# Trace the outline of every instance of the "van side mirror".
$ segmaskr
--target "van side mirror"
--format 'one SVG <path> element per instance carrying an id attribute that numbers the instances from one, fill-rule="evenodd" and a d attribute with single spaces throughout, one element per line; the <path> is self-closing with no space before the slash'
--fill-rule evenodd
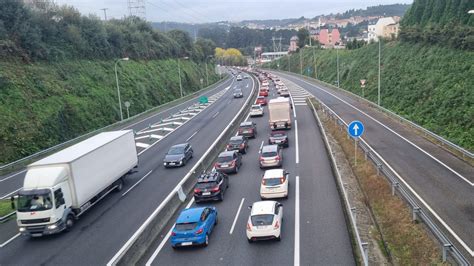
<path id="1" fill-rule="evenodd" d="M 278 203 L 277 206 L 279 207 L 283 207 L 283 204 L 282 203 Z"/>
<path id="2" fill-rule="evenodd" d="M 11 208 L 14 210 L 16 210 L 15 200 L 14 196 L 11 196 L 10 201 L 11 199 Z"/>

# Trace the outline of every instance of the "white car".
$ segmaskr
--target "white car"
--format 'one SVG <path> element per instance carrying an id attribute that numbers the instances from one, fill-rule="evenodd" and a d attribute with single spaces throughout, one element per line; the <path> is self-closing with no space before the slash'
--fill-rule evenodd
<path id="1" fill-rule="evenodd" d="M 264 108 L 259 104 L 255 104 L 257 105 L 252 105 L 250 112 L 250 116 L 252 117 L 257 116 L 263 116 L 264 114 Z"/>
<path id="2" fill-rule="evenodd" d="M 251 211 L 249 218 L 248 218 L 246 234 L 249 242 L 250 243 L 257 240 L 264 240 L 275 239 L 279 241 L 281 240 L 281 228 L 283 217 L 283 205 L 276 201 L 260 201 L 256 202 L 250 207 Z"/>
<path id="3" fill-rule="evenodd" d="M 237 81 L 241 81 L 242 80 L 242 76 L 240 75 L 237 76 Z"/>
<path id="4" fill-rule="evenodd" d="M 271 170 L 267 170 L 263 176 L 260 189 L 260 195 L 262 199 L 277 198 L 287 198 L 289 189 L 288 190 L 289 184 L 289 174 L 283 169 L 273 169 Z"/>
<path id="5" fill-rule="evenodd" d="M 262 82 L 262 86 L 265 87 L 265 86 L 268 87 L 269 86 L 269 82 L 266 80 Z"/>

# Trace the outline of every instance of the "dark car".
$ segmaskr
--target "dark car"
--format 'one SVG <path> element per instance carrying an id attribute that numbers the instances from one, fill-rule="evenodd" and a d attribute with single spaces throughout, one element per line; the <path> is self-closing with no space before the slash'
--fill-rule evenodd
<path id="1" fill-rule="evenodd" d="M 229 151 L 236 150 L 243 154 L 246 154 L 248 146 L 248 142 L 246 137 L 242 136 L 233 136 L 229 141 L 227 145 L 227 150 Z"/>
<path id="2" fill-rule="evenodd" d="M 268 142 L 270 145 L 275 144 L 285 147 L 288 147 L 289 145 L 289 141 L 286 132 L 282 131 L 274 131 L 270 133 L 270 134 Z"/>
<path id="3" fill-rule="evenodd" d="M 203 201 L 210 200 L 218 200 L 222 201 L 224 199 L 224 195 L 229 185 L 228 177 L 226 174 L 215 171 L 208 173 L 204 174 L 199 177 L 194 189 L 194 198 L 196 203 Z"/>
<path id="4" fill-rule="evenodd" d="M 236 98 L 241 98 L 243 97 L 243 93 L 241 89 L 235 89 L 233 93 L 233 97 Z"/>
<path id="5" fill-rule="evenodd" d="M 257 134 L 256 124 L 254 122 L 248 121 L 246 122 L 242 122 L 239 127 L 238 131 L 238 135 L 240 136 L 244 136 L 248 138 L 255 138 Z"/>
<path id="6" fill-rule="evenodd" d="M 184 166 L 193 156 L 193 150 L 190 144 L 188 143 L 184 143 L 182 144 L 178 144 L 171 147 L 165 156 L 163 163 L 165 167 L 175 167 Z"/>
<path id="7" fill-rule="evenodd" d="M 236 151 L 227 151 L 220 153 L 214 166 L 217 171 L 224 173 L 238 173 L 240 166 L 241 168 L 242 162 L 242 158 L 240 153 Z"/>

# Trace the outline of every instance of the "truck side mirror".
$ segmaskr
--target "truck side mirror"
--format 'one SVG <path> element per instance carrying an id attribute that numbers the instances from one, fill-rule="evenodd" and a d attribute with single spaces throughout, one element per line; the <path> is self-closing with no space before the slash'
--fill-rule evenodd
<path id="1" fill-rule="evenodd" d="M 16 210 L 15 201 L 14 195 L 13 197 L 12 195 L 10 199 L 11 201 L 11 208 L 14 210 Z"/>

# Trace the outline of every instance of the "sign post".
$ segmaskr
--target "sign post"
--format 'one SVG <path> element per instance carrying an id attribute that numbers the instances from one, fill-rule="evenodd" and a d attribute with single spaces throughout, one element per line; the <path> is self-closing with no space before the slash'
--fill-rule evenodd
<path id="1" fill-rule="evenodd" d="M 126 106 L 127 114 L 127 119 L 130 117 L 129 112 L 130 102 L 126 101 L 125 103 L 124 101 L 125 108 Z"/>
<path id="2" fill-rule="evenodd" d="M 354 164 L 357 165 L 357 142 L 359 137 L 363 134 L 364 130 L 364 125 L 359 121 L 355 120 L 350 123 L 348 127 L 348 132 L 350 136 L 354 138 L 355 144 L 354 153 L 355 151 Z"/>
<path id="3" fill-rule="evenodd" d="M 366 79 L 362 79 L 360 80 L 360 84 L 362 91 L 362 97 L 365 98 L 365 91 L 364 89 L 366 85 Z"/>

